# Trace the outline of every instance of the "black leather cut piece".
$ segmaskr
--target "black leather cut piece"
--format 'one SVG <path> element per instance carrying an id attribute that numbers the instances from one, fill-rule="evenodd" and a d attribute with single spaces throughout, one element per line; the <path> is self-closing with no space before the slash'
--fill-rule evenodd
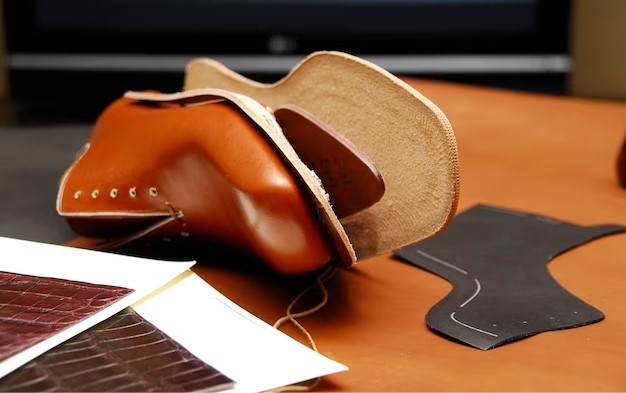
<path id="1" fill-rule="evenodd" d="M 196 357 L 130 308 L 128 308 L 40 356 L 0 380 L 0 392 L 23 391 L 27 392 L 54 391 L 78 392 L 149 391 L 179 392 L 194 391 L 217 391 L 232 387 L 234 383 L 231 379 Z"/>
<path id="2" fill-rule="evenodd" d="M 575 296 L 562 287 L 548 272 L 547 263 L 559 254 L 599 237 L 626 231 L 626 226 L 611 225 L 584 227 L 542 216 L 484 205 L 477 205 L 457 215 L 448 228 L 432 238 L 396 250 L 396 255 L 405 261 L 445 278 L 453 285 L 453 290 L 427 313 L 426 323 L 433 330 L 474 347 L 485 350 L 546 331 L 577 327 L 601 321 L 604 317 L 603 313 Z"/>

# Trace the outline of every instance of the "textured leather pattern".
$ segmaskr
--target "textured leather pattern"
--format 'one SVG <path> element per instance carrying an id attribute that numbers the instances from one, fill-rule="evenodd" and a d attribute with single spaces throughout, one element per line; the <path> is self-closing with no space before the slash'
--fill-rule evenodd
<path id="1" fill-rule="evenodd" d="M 0 272 L 0 361 L 5 359 L 19 352 L 92 315 L 130 293 L 131 289 L 58 279 L 33 276 L 4 272 Z"/>
<path id="2" fill-rule="evenodd" d="M 121 312 L 46 353 L 0 380 L 0 391 L 171 391 L 211 391 L 220 390 L 232 386 L 233 381 L 229 378 L 197 358 L 131 309 L 127 308 Z"/>

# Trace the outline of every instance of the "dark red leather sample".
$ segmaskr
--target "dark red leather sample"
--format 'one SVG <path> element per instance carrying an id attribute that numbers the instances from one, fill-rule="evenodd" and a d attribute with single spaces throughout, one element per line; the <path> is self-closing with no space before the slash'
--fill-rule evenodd
<path id="1" fill-rule="evenodd" d="M 131 309 L 127 308 L 119 313 L 51 350 L 0 380 L 0 391 L 137 391 L 215 391 L 230 387 L 234 382 L 214 368 L 200 360 Z"/>
<path id="2" fill-rule="evenodd" d="M 66 280 L 33 276 L 4 272 L 0 272 L 0 361 L 13 355 L 92 315 L 130 293 L 132 289 Z"/>

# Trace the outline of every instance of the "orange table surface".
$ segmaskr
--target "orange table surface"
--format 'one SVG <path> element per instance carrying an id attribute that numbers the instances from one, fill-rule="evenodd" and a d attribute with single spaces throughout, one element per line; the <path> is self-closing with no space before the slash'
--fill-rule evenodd
<path id="1" fill-rule="evenodd" d="M 626 391 L 626 234 L 616 234 L 587 243 L 557 257 L 547 265 L 551 274 L 569 291 L 605 313 L 606 320 L 583 327 L 543 333 L 486 351 L 480 350 L 454 342 L 429 330 L 424 319 L 427 311 L 450 291 L 451 285 L 441 278 L 395 259 L 390 253 L 362 261 L 352 270 L 341 270 L 328 282 L 329 300 L 324 309 L 299 320 L 313 337 L 321 353 L 348 366 L 348 371 L 324 377 L 316 391 Z M 626 136 L 626 103 L 543 95 L 408 78 L 408 82 L 439 106 L 449 118 L 456 133 L 461 163 L 461 191 L 458 212 L 480 203 L 545 215 L 579 225 L 614 223 L 626 225 L 626 189 L 619 187 L 616 172 L 617 155 Z M 246 261 L 231 261 L 226 254 L 202 261 L 193 269 L 213 286 L 243 307 L 271 324 L 283 315 L 290 301 L 311 282 L 312 277 L 284 277 L 246 266 Z M 305 343 L 305 337 L 292 326 L 285 326 L 282 331 Z"/>

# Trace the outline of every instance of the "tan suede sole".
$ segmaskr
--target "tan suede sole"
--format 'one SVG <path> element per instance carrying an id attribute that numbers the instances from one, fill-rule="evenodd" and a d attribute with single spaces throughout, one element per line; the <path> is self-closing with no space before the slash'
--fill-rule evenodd
<path id="1" fill-rule="evenodd" d="M 433 103 L 409 85 L 380 67 L 362 59 L 342 52 L 323 51 L 313 53 L 301 61 L 283 79 L 271 84 L 265 84 L 246 78 L 213 59 L 201 58 L 192 60 L 186 69 L 184 89 L 218 88 L 246 95 L 273 109 L 285 104 L 294 104 L 306 110 L 344 136 L 365 153 L 377 166 L 385 181 L 386 191 L 381 200 L 370 208 L 341 219 L 340 222 L 359 260 L 395 249 L 431 236 L 445 227 L 455 213 L 459 195 L 459 167 L 456 140 L 452 127 L 443 112 Z"/>

